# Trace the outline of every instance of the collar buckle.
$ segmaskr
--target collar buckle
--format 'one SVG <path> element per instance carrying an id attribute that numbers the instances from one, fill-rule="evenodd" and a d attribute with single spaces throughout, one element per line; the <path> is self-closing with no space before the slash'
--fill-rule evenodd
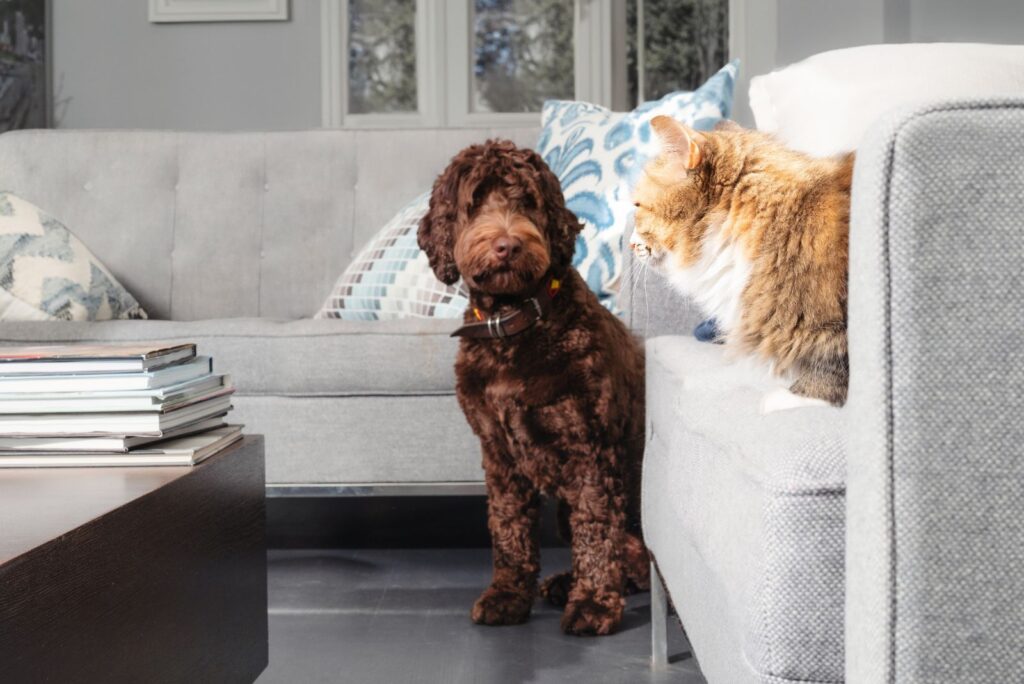
<path id="1" fill-rule="evenodd" d="M 531 297 L 526 301 L 532 304 L 537 314 L 538 321 L 544 317 L 544 313 L 541 305 L 537 297 Z"/>
<path id="2" fill-rule="evenodd" d="M 500 339 L 506 337 L 506 335 L 502 327 L 501 318 L 499 314 L 495 313 L 487 319 L 487 323 L 488 331 L 492 337 Z"/>

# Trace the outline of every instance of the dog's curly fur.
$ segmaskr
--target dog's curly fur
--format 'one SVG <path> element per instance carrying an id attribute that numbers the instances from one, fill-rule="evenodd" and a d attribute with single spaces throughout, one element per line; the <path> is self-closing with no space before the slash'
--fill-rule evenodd
<path id="1" fill-rule="evenodd" d="M 419 225 L 418 239 L 439 279 L 451 285 L 461 276 L 470 290 L 471 305 L 465 321 L 474 322 L 473 307 L 485 316 L 509 311 L 554 277 L 562 283 L 549 315 L 527 331 L 507 339 L 462 339 L 456 365 L 458 399 L 472 428 L 481 441 L 488 494 L 489 524 L 493 545 L 493 580 L 472 608 L 473 621 L 494 626 L 525 622 L 539 590 L 550 602 L 564 607 L 562 629 L 571 634 L 610 634 L 622 618 L 626 585 L 642 589 L 648 586 L 648 558 L 640 533 L 639 483 L 644 423 L 643 350 L 621 322 L 601 305 L 570 263 L 581 224 L 567 208 L 557 179 L 537 153 L 504 141 L 491 141 L 460 151 L 435 182 L 428 212 Z M 555 575 L 538 587 L 539 559 L 537 528 L 540 493 L 558 497 L 560 526 L 570 534 L 573 560 L 572 574 Z M 495 240 L 509 236 L 522 246 L 518 257 L 508 262 L 495 257 Z"/>

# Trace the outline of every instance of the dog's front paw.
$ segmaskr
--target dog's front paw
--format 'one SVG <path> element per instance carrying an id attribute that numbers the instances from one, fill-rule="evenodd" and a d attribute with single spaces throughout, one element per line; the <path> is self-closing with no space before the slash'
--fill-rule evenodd
<path id="1" fill-rule="evenodd" d="M 540 593 L 550 605 L 561 608 L 567 605 L 572 586 L 572 576 L 570 572 L 565 572 L 558 574 L 552 575 L 543 580 L 540 589 Z"/>
<path id="2" fill-rule="evenodd" d="M 497 588 L 493 586 L 485 590 L 473 606 L 471 617 L 474 623 L 486 625 L 512 625 L 524 623 L 529 617 L 532 606 L 532 597 L 526 593 Z"/>
<path id="3" fill-rule="evenodd" d="M 605 635 L 612 634 L 617 628 L 623 616 L 625 601 L 618 593 L 608 593 L 603 595 L 592 594 L 580 597 L 575 596 L 571 597 L 562 617 L 561 626 L 565 633 L 579 636 L 588 635 Z"/>

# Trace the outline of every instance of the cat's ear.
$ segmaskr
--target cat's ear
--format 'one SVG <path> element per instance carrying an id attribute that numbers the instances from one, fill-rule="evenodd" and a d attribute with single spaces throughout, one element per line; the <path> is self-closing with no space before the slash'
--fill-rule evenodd
<path id="1" fill-rule="evenodd" d="M 699 143 L 699 134 L 687 126 L 668 116 L 661 115 L 654 117 L 651 121 L 651 126 L 665 146 L 666 150 L 683 158 L 686 169 L 694 169 L 699 165 L 702 159 L 702 153 Z"/>

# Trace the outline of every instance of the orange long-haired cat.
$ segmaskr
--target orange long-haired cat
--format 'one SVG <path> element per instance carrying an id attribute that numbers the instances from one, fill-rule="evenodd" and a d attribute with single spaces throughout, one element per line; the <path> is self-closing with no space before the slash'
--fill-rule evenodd
<path id="1" fill-rule="evenodd" d="M 729 124 L 710 132 L 697 132 L 666 116 L 654 117 L 651 125 L 662 143 L 661 154 L 647 165 L 633 195 L 636 213 L 632 246 L 639 259 L 663 272 L 677 288 L 694 299 L 716 322 L 727 344 L 770 361 L 775 371 L 793 378 L 791 393 L 837 405 L 845 403 L 849 374 L 847 348 L 847 282 L 849 217 L 853 154 L 820 160 L 787 148 L 768 135 Z M 776 400 L 765 411 L 817 402 Z"/>

